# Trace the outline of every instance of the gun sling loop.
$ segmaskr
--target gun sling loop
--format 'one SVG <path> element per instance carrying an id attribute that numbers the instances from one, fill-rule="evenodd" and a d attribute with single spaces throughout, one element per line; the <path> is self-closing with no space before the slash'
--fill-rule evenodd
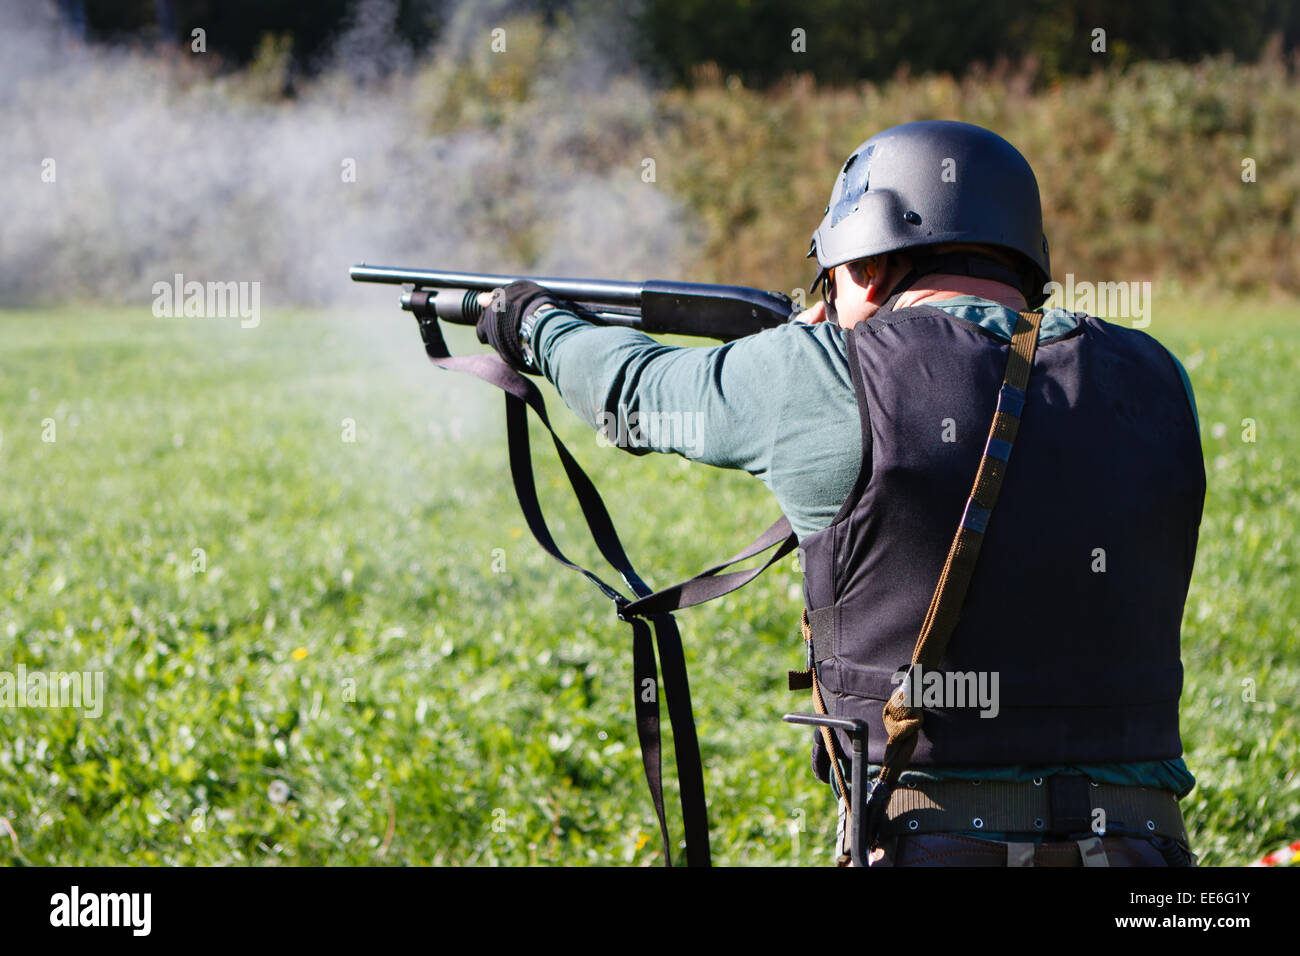
<path id="1" fill-rule="evenodd" d="M 999 496 L 1026 397 L 1026 388 L 1037 345 L 1042 312 L 1020 312 L 1011 340 L 1008 360 L 986 444 L 966 506 L 943 566 L 917 640 L 906 677 L 883 707 L 883 719 L 888 738 L 881 770 L 866 796 L 863 810 L 868 847 L 875 845 L 893 789 L 909 764 L 922 724 L 922 709 L 909 706 L 906 693 L 917 667 L 938 671 L 958 619 L 981 548 L 987 523 Z M 812 688 L 816 712 L 827 713 L 812 659 L 820 659 L 813 646 L 833 647 L 833 616 L 814 614 L 811 622 L 805 607 L 802 625 L 810 656 L 810 672 L 791 672 L 791 689 Z M 840 768 L 840 749 L 829 729 L 823 728 L 831 763 L 848 819 L 851 806 Z"/>
<path id="2" fill-rule="evenodd" d="M 785 516 L 775 523 L 744 550 L 688 580 L 653 592 L 629 562 L 608 511 L 594 485 L 552 429 L 538 385 L 509 367 L 495 353 L 451 357 L 436 319 L 419 319 L 427 355 L 436 367 L 465 373 L 502 389 L 506 395 L 507 440 L 512 480 L 523 515 L 538 544 L 555 560 L 587 577 L 615 605 L 619 618 L 632 626 L 635 713 L 644 769 L 661 830 L 666 866 L 673 864 L 663 795 L 658 675 L 655 654 L 657 648 L 675 747 L 687 860 L 689 866 L 710 866 L 709 836 L 702 764 L 694 723 L 681 636 L 672 612 L 711 600 L 745 585 L 795 548 L 796 540 Z M 532 409 L 550 434 L 589 529 L 602 556 L 618 571 L 634 597 L 628 598 L 591 571 L 569 560 L 557 546 L 543 517 L 534 482 L 527 426 L 527 407 Z M 763 565 L 750 570 L 721 573 L 727 567 L 780 545 Z"/>

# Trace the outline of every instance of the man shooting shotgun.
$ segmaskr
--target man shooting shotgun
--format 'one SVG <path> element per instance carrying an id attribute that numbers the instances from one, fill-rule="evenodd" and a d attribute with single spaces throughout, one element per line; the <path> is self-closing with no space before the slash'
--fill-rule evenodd
<path id="1" fill-rule="evenodd" d="M 1163 347 L 1143 333 L 1059 309 L 1039 312 L 1051 274 L 1036 178 L 1015 147 L 989 131 L 963 123 L 921 121 L 887 130 L 861 144 L 842 166 L 812 243 L 823 299 L 800 317 L 710 348 L 666 347 L 634 328 L 601 327 L 547 281 L 508 283 L 477 319 L 478 334 L 513 370 L 546 376 L 577 415 L 598 429 L 612 417 L 691 413 L 704 425 L 689 448 L 669 430 L 628 451 L 678 453 L 708 464 L 751 472 L 771 489 L 800 544 L 808 670 L 791 674 L 791 686 L 813 690 L 814 770 L 840 800 L 840 861 L 877 866 L 996 866 L 1187 865 L 1193 862 L 1178 801 L 1195 783 L 1182 758 L 1178 721 L 1181 616 L 1193 565 L 1205 483 L 1194 401 L 1185 371 Z M 642 597 L 620 613 L 666 606 Z M 871 766 L 850 768 L 851 750 Z"/>

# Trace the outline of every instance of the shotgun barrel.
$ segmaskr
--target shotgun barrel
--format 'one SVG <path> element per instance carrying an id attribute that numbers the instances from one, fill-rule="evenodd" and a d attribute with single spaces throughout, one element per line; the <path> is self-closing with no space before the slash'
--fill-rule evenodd
<path id="1" fill-rule="evenodd" d="M 522 279 L 533 281 L 558 298 L 573 304 L 578 315 L 597 324 L 624 326 L 655 334 L 677 334 L 729 341 L 785 323 L 798 311 L 787 295 L 747 287 L 653 280 L 640 283 L 598 279 L 505 275 L 360 265 L 350 268 L 352 281 L 412 286 L 401 298 L 403 308 L 425 318 L 433 317 L 458 324 L 475 324 L 482 311 L 477 296 Z"/>

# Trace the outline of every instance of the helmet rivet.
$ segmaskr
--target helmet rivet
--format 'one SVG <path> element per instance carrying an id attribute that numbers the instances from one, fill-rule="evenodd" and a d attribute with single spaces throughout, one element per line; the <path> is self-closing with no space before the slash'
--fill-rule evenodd
<path id="1" fill-rule="evenodd" d="M 921 224 L 921 216 L 914 211 L 909 211 L 904 214 L 904 220 L 909 223 L 916 225 Z"/>

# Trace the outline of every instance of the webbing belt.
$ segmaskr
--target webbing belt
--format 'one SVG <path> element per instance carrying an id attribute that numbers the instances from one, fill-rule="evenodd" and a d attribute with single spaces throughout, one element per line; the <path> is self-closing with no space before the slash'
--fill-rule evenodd
<path id="1" fill-rule="evenodd" d="M 449 353 L 435 318 L 419 320 L 428 357 L 435 366 L 468 374 L 505 391 L 508 447 L 512 480 L 523 515 L 537 543 L 558 562 L 586 576 L 615 606 L 619 617 L 632 627 L 635 714 L 644 768 L 660 827 L 666 865 L 671 866 L 672 855 L 663 795 L 658 674 L 655 653 L 657 647 L 675 749 L 688 866 L 710 866 L 708 826 L 701 757 L 692 712 L 683 647 L 677 624 L 671 612 L 719 597 L 748 583 L 793 549 L 797 542 L 784 516 L 741 552 L 686 581 L 654 592 L 632 567 L 599 492 L 551 427 L 540 390 L 534 382 L 509 367 L 495 353 L 453 357 Z M 602 556 L 618 571 L 633 597 L 627 597 L 588 569 L 567 559 L 554 540 L 542 514 L 533 476 L 527 425 L 527 408 L 531 408 L 549 433 L 593 538 Z M 763 565 L 749 570 L 720 573 L 733 564 L 753 557 L 777 545 L 776 550 Z"/>
<path id="2" fill-rule="evenodd" d="M 1172 838 L 1187 846 L 1188 840 L 1183 816 L 1176 797 L 1169 791 L 1154 788 L 1078 782 L 1087 789 L 1084 814 L 1071 820 L 1062 813 L 1059 801 L 1054 805 L 1051 777 L 1022 782 L 989 780 L 969 781 L 922 781 L 894 788 L 878 832 L 881 836 L 948 832 L 1033 833 L 1068 835 L 1093 832 L 1095 825 L 1107 833 Z"/>

